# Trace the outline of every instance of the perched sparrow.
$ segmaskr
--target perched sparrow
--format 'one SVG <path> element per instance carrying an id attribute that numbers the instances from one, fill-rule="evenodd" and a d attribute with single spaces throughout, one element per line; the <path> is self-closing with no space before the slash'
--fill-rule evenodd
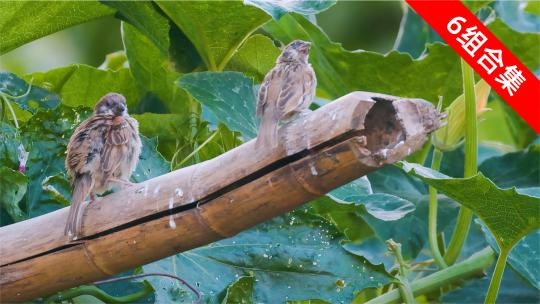
<path id="1" fill-rule="evenodd" d="M 295 114 L 306 110 L 312 102 L 315 95 L 316 83 L 316 76 L 311 66 L 308 62 L 308 54 L 311 43 L 299 40 L 295 40 L 286 46 L 281 54 L 276 61 L 276 65 L 266 76 L 260 88 L 258 97 L 256 113 L 262 120 L 259 129 L 256 145 L 261 146 L 275 147 L 278 142 L 278 133 L 277 133 L 279 121 L 290 118 Z"/>
<path id="2" fill-rule="evenodd" d="M 94 114 L 81 123 L 71 137 L 67 147 L 67 156 L 65 162 L 66 169 L 71 177 L 73 190 L 72 201 L 64 234 L 72 241 L 80 237 L 81 219 L 82 214 L 81 205 L 89 194 L 92 201 L 95 193 L 101 194 L 115 186 L 123 187 L 130 184 L 129 178 L 137 163 L 141 150 L 141 143 L 138 131 L 138 122 L 128 115 L 125 99 L 122 95 L 115 93 L 109 93 L 101 98 L 95 107 Z"/>

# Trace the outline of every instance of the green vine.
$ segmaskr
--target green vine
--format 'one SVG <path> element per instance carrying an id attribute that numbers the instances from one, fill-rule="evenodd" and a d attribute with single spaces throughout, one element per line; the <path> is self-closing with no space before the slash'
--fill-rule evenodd
<path id="1" fill-rule="evenodd" d="M 489 247 L 487 247 L 482 250 L 474 254 L 466 260 L 448 267 L 423 278 L 416 280 L 411 283 L 411 288 L 414 295 L 419 295 L 437 291 L 441 288 L 448 286 L 469 278 L 483 276 L 484 274 L 484 270 L 493 264 L 495 257 L 495 252 Z M 399 290 L 392 290 L 380 296 L 365 303 L 366 304 L 383 304 L 400 303 L 401 296 Z"/>
<path id="2" fill-rule="evenodd" d="M 428 227 L 428 232 L 430 249 L 435 262 L 440 269 L 446 268 L 447 265 L 443 258 L 439 249 L 437 230 L 437 210 L 438 206 L 437 195 L 437 190 L 433 187 L 429 185 L 429 204 Z M 438 171 L 440 167 L 443 156 L 442 152 L 434 146 L 431 168 Z"/>
<path id="3" fill-rule="evenodd" d="M 462 58 L 461 64 L 465 97 L 465 164 L 464 173 L 465 177 L 470 177 L 476 174 L 477 170 L 477 148 L 478 143 L 477 136 L 477 127 L 476 100 L 474 84 L 474 71 Z M 463 246 L 468 235 L 469 229 L 473 214 L 468 208 L 461 206 L 458 216 L 457 222 L 444 258 L 447 264 L 454 264 L 461 252 Z"/>

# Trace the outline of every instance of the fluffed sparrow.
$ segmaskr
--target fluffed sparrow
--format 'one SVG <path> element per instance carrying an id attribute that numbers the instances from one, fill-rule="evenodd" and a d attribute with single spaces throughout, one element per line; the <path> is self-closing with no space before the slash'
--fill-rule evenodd
<path id="1" fill-rule="evenodd" d="M 258 96 L 256 113 L 261 119 L 259 130 L 256 143 L 257 146 L 266 146 L 272 148 L 278 145 L 278 125 L 280 121 L 288 118 L 307 109 L 314 99 L 316 86 L 316 76 L 314 71 L 308 61 L 308 55 L 311 43 L 299 40 L 295 40 L 286 46 L 276 61 L 276 66 L 270 71 L 266 75 L 260 88 Z"/>
<path id="2" fill-rule="evenodd" d="M 72 180 L 72 186 L 73 190 L 72 201 L 64 234 L 72 241 L 80 237 L 82 211 L 80 206 L 89 194 L 92 201 L 95 193 L 101 194 L 116 186 L 123 187 L 130 185 L 129 178 L 138 161 L 142 146 L 138 130 L 138 122 L 128 115 L 125 97 L 116 93 L 109 93 L 102 97 L 94 108 L 94 114 L 81 123 L 71 137 L 67 147 L 67 156 L 65 162 L 66 168 Z"/>

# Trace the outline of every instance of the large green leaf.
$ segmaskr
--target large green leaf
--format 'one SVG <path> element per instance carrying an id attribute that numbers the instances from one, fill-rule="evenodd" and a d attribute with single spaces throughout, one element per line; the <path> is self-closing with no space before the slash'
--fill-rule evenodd
<path id="1" fill-rule="evenodd" d="M 540 32 L 540 16 L 531 13 L 525 10 L 525 1 L 499 1 L 501 0 L 495 2 L 494 8 L 497 13 L 504 22 L 514 29 L 521 32 Z"/>
<path id="2" fill-rule="evenodd" d="M 215 118 L 229 127 L 231 130 L 241 132 L 245 139 L 255 138 L 257 131 L 257 121 L 255 117 L 255 98 L 252 80 L 237 72 L 203 72 L 199 73 L 192 73 L 184 75 L 178 82 L 179 86 L 187 91 L 204 106 L 203 111 L 207 110 L 211 111 Z"/>
<path id="3" fill-rule="evenodd" d="M 29 1 L 0 1 L 0 34 L 0 54 L 3 54 L 19 46 L 31 41 L 66 28 L 92 20 L 104 16 L 113 14 L 114 10 L 96 1 L 77 1 L 55 2 L 45 1 L 41 2 Z"/>
<path id="4" fill-rule="evenodd" d="M 531 187 L 535 187 L 540 185 L 540 144 L 534 144 L 525 150 L 506 154 L 505 155 L 493 157 L 486 160 L 479 166 L 479 171 L 483 173 L 486 177 L 490 179 L 498 186 L 502 188 L 508 188 L 513 186 L 522 188 Z"/>
<path id="5" fill-rule="evenodd" d="M 368 188 L 370 186 L 366 176 L 334 190 L 327 194 L 331 198 L 335 200 L 336 202 L 344 204 L 351 204 L 357 206 L 362 206 L 369 214 L 378 219 L 386 221 L 394 221 L 402 218 L 409 213 L 415 210 L 415 205 L 410 202 L 399 197 L 384 193 L 372 193 L 370 188 L 366 192 L 366 180 Z"/>
<path id="6" fill-rule="evenodd" d="M 540 16 L 540 2 L 533 0 L 528 0 L 524 8 L 524 10 L 525 12 L 539 16 Z"/>
<path id="7" fill-rule="evenodd" d="M 71 184 L 68 177 L 66 173 L 63 172 L 58 174 L 46 177 L 42 183 L 42 188 L 43 190 L 41 198 L 40 203 L 45 204 L 60 204 L 64 206 L 69 206 L 71 202 L 70 201 L 72 189 Z"/>
<path id="8" fill-rule="evenodd" d="M 285 14 L 291 12 L 295 12 L 304 15 L 314 15 L 328 9 L 335 4 L 338 0 L 320 0 L 300 1 L 296 0 L 290 1 L 276 1 L 254 0 L 244 0 L 245 5 L 246 4 L 255 6 L 263 10 L 275 19 L 279 19 Z"/>
<path id="9" fill-rule="evenodd" d="M 536 56 L 540 51 L 540 33 L 521 33 L 514 30 L 498 18 L 486 26 L 496 35 L 499 40 L 503 41 L 505 46 L 507 46 L 518 59 L 532 71 L 536 71 L 540 65 L 540 56 Z"/>
<path id="10" fill-rule="evenodd" d="M 227 288 L 225 296 L 221 303 L 224 304 L 249 304 L 253 303 L 253 290 L 254 280 L 253 276 L 243 276 L 233 283 Z"/>
<path id="11" fill-rule="evenodd" d="M 238 48 L 250 34 L 271 18 L 260 10 L 251 6 L 246 6 L 238 1 L 223 1 L 217 2 L 196 1 L 184 2 L 158 1 L 157 3 L 163 11 L 167 14 L 189 39 L 195 46 L 209 70 L 214 71 L 223 69 Z"/>
<path id="12" fill-rule="evenodd" d="M 439 42 L 443 42 L 442 38 L 412 9 L 404 3 L 402 3 L 402 7 L 403 15 L 399 31 L 395 43 L 394 48 L 399 51 L 409 53 L 413 58 L 417 58 L 425 52 L 427 43 Z"/>
<path id="13" fill-rule="evenodd" d="M 25 217 L 19 205 L 20 202 L 26 192 L 27 188 L 28 179 L 26 176 L 19 172 L 3 166 L 0 166 L 0 207 L 7 212 L 13 221 L 19 221 L 24 219 Z"/>
<path id="14" fill-rule="evenodd" d="M 19 165 L 18 154 L 18 147 L 21 142 L 16 135 L 16 131 L 15 127 L 11 125 L 4 122 L 0 122 L 0 166 L 5 166 L 12 169 L 17 169 Z"/>
<path id="15" fill-rule="evenodd" d="M 324 32 L 319 28 L 300 15 L 289 14 L 284 16 L 278 21 L 270 21 L 264 28 L 277 39 L 287 43 L 295 39 L 301 39 L 314 42 L 311 51 L 310 60 L 317 74 L 319 90 L 324 93 L 324 97 L 335 98 L 355 90 L 373 91 L 400 96 L 421 98 L 435 102 L 443 95 L 443 106 L 447 106 L 454 99 L 462 93 L 461 72 L 459 64 L 459 58 L 451 48 L 445 45 L 433 44 L 427 46 L 427 55 L 417 60 L 413 60 L 410 55 L 401 53 L 395 51 L 385 54 L 363 51 L 347 51 L 338 44 L 331 42 Z M 488 26 L 523 63 L 533 70 L 540 66 L 540 59 L 537 55 L 540 51 L 537 34 L 519 33 L 513 31 L 498 20 Z"/>
<path id="16" fill-rule="evenodd" d="M 170 28 L 168 19 L 160 14 L 151 1 L 103 1 L 103 3 L 115 9 L 120 18 L 128 22 L 136 28 L 155 44 L 155 45 L 164 55 L 167 54 L 170 46 L 169 39 L 169 32 Z"/>
<path id="17" fill-rule="evenodd" d="M 145 136 L 141 136 L 142 146 L 142 150 L 136 167 L 132 174 L 131 179 L 136 182 L 141 182 L 149 179 L 155 177 L 168 173 L 170 169 L 169 163 L 157 152 L 157 141 L 155 138 L 151 139 L 146 138 Z"/>
<path id="18" fill-rule="evenodd" d="M 497 303 L 526 303 L 528 304 L 540 302 L 540 294 L 537 289 L 530 286 L 520 277 L 513 271 L 509 269 L 504 272 L 497 298 Z M 493 273 L 493 267 L 487 271 L 486 275 L 466 283 L 461 287 L 449 292 L 441 297 L 441 303 L 484 303 L 485 298 Z"/>
<path id="19" fill-rule="evenodd" d="M 0 94 L 5 96 L 9 101 L 15 103 L 22 109 L 34 113 L 41 109 L 48 109 L 55 108 L 60 102 L 59 97 L 55 94 L 48 91 L 42 88 L 29 84 L 14 74 L 6 71 L 0 71 Z"/>
<path id="20" fill-rule="evenodd" d="M 242 72 L 247 75 L 254 78 L 257 83 L 261 82 L 266 74 L 275 64 L 275 59 L 279 56 L 280 52 L 279 48 L 276 47 L 271 39 L 263 35 L 257 34 L 248 38 L 248 39 L 240 48 L 228 64 L 226 70 L 233 70 Z"/>
<path id="21" fill-rule="evenodd" d="M 500 247 L 507 250 L 511 248 L 523 237 L 540 227 L 540 198 L 520 193 L 514 188 L 504 189 L 499 188 L 481 173 L 469 178 L 451 178 L 436 171 L 414 164 L 403 162 L 401 164 L 403 170 L 414 176 L 418 177 L 427 183 L 471 210 L 483 221 L 493 234 Z"/>
<path id="22" fill-rule="evenodd" d="M 540 247 L 540 230 L 536 230 L 536 231 L 526 236 L 520 241 L 516 245 L 509 254 L 507 262 L 518 273 L 527 280 L 531 285 L 540 290 L 540 270 L 538 266 L 540 263 L 540 256 L 537 251 Z M 496 241 L 490 231 L 482 224 L 482 229 L 486 236 L 487 241 L 495 251 L 500 252 Z"/>
<path id="23" fill-rule="evenodd" d="M 514 186 L 519 187 L 518 191 L 535 196 L 539 196 L 538 187 L 540 184 L 540 145 L 536 144 L 523 151 L 516 152 L 490 158 L 486 160 L 480 165 L 479 170 L 494 182 L 497 186 L 505 188 Z M 538 254 L 536 252 L 540 245 L 540 230 L 536 231 L 526 236 L 514 246 L 508 257 L 508 262 L 515 271 L 522 277 L 528 280 L 530 284 L 540 290 L 540 275 L 538 267 L 534 267 L 540 263 Z M 493 250 L 500 251 L 494 238 L 483 224 L 482 229 Z"/>
<path id="24" fill-rule="evenodd" d="M 383 241 L 391 238 L 397 242 L 402 244 L 402 252 L 405 259 L 414 259 L 427 243 L 428 237 L 427 231 L 428 207 L 428 196 L 427 187 L 422 182 L 415 178 L 410 177 L 394 166 L 387 166 L 368 175 L 370 182 L 375 193 L 384 193 L 394 195 L 407 200 L 415 205 L 416 209 L 402 218 L 391 223 L 377 219 L 369 214 L 363 214 L 362 217 L 373 229 L 378 237 Z M 439 197 L 438 224 L 438 231 L 444 231 L 456 216 L 457 212 L 457 205 L 451 200 L 447 198 Z"/>
<path id="25" fill-rule="evenodd" d="M 58 68 L 45 72 L 38 72 L 23 76 L 23 78 L 28 81 L 33 78 L 34 83 L 60 95 L 62 104 L 70 106 L 84 106 L 93 108 L 96 103 L 101 97 L 110 92 L 116 92 L 124 95 L 128 104 L 128 108 L 132 109 L 140 99 L 134 82 L 129 69 L 123 68 L 116 71 L 108 70 L 101 70 L 90 66 L 77 64 L 69 66 Z"/>
<path id="26" fill-rule="evenodd" d="M 139 89 L 141 96 L 150 94 L 155 95 L 166 108 L 167 112 L 183 114 L 181 120 L 188 119 L 190 112 L 190 102 L 186 93 L 175 85 L 175 80 L 181 75 L 174 71 L 173 63 L 168 59 L 168 53 L 164 53 L 148 38 L 139 32 L 136 28 L 129 24 L 123 23 L 123 29 L 122 36 L 131 71 Z"/>
<path id="27" fill-rule="evenodd" d="M 356 292 L 365 288 L 381 286 L 388 283 L 390 279 L 381 267 L 376 267 L 359 258 L 349 254 L 341 248 L 340 241 L 343 237 L 328 222 L 318 217 L 300 211 L 278 217 L 266 223 L 261 224 L 234 237 L 196 249 L 144 266 L 145 272 L 169 272 L 174 268 L 187 280 L 196 285 L 203 294 L 203 303 L 218 303 L 217 295 L 225 290 L 229 284 L 241 276 L 252 275 L 254 279 L 253 301 L 257 303 L 282 303 L 288 300 L 298 300 L 312 298 L 321 298 L 332 303 L 350 302 Z M 173 284 L 163 281 L 154 283 L 158 292 L 158 302 L 172 302 L 169 292 Z M 176 298 L 185 302 L 190 300 Z"/>

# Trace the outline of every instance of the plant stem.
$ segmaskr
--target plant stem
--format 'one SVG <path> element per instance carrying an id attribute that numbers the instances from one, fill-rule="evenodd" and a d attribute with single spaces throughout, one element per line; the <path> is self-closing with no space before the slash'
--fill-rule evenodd
<path id="1" fill-rule="evenodd" d="M 408 282 L 406 278 L 402 278 L 399 274 L 398 278 L 400 282 L 399 285 L 399 290 L 404 303 L 408 304 L 412 304 L 416 303 L 410 283 Z"/>
<path id="2" fill-rule="evenodd" d="M 476 102 L 474 83 L 474 73 L 472 68 L 462 59 L 461 64 L 465 97 L 465 160 L 464 177 L 471 177 L 477 173 L 477 148 L 478 143 L 477 136 L 477 125 Z M 468 208 L 461 206 L 455 228 L 444 258 L 448 265 L 454 264 L 460 254 L 465 241 L 468 235 L 470 225 L 473 214 Z"/>
<path id="3" fill-rule="evenodd" d="M 489 247 L 487 247 L 474 254 L 466 260 L 456 264 L 425 277 L 411 283 L 411 288 L 415 296 L 417 296 L 434 291 L 438 290 L 442 287 L 447 286 L 468 278 L 480 276 L 484 275 L 484 270 L 492 264 L 495 257 L 495 252 Z M 382 304 L 399 303 L 401 298 L 399 290 L 392 290 L 366 303 L 367 304 Z"/>
<path id="4" fill-rule="evenodd" d="M 506 264 L 507 259 L 510 249 L 503 249 L 501 248 L 499 256 L 497 260 L 494 272 L 491 279 L 487 295 L 484 303 L 495 303 L 498 293 L 500 285 Z"/>
<path id="5" fill-rule="evenodd" d="M 9 110 L 16 128 L 18 131 L 19 127 L 18 120 L 17 121 L 16 115 L 13 108 L 10 103 L 6 96 L 2 95 L 1 95 L 6 105 Z"/>
<path id="6" fill-rule="evenodd" d="M 206 139 L 202 144 L 197 146 L 192 152 L 181 161 L 180 162 L 178 166 L 180 167 L 187 161 L 201 150 L 207 144 L 220 132 L 218 128 L 217 130 L 213 132 L 213 134 Z"/>
<path id="7" fill-rule="evenodd" d="M 108 294 L 102 290 L 95 286 L 90 286 L 86 285 L 66 290 L 67 291 L 60 292 L 44 300 L 44 302 L 48 304 L 53 303 L 59 303 L 64 301 L 70 299 L 83 295 L 89 295 L 102 301 L 106 303 L 132 303 L 137 301 L 152 293 L 154 291 L 152 287 L 146 282 L 143 289 L 134 293 L 129 295 L 116 297 Z"/>
<path id="8" fill-rule="evenodd" d="M 437 215 L 438 211 L 437 190 L 433 187 L 429 185 L 429 210 L 428 227 L 429 243 L 432 255 L 439 269 L 443 269 L 447 267 L 447 265 L 439 250 L 438 242 L 437 237 Z M 433 170 L 439 171 L 443 155 L 442 151 L 434 147 L 431 166 Z"/>

